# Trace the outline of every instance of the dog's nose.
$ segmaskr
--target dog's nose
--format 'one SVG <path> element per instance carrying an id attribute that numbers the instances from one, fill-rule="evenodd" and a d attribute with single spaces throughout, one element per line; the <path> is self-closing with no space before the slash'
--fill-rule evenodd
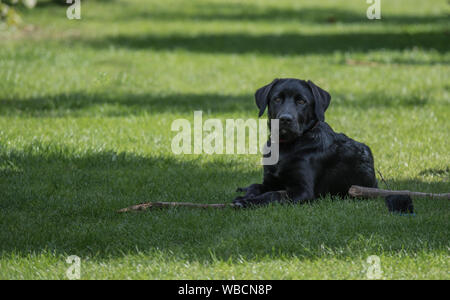
<path id="1" fill-rule="evenodd" d="M 293 121 L 293 117 L 291 115 L 287 114 L 284 114 L 280 115 L 279 119 L 281 123 L 285 124 L 289 124 Z"/>

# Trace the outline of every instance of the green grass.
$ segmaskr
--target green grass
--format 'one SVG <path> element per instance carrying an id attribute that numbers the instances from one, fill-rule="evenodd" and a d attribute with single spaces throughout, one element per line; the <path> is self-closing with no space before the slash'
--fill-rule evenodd
<path id="1" fill-rule="evenodd" d="M 82 2 L 82 21 L 67 21 L 64 8 L 43 3 L 34 10 L 22 11 L 25 20 L 34 26 L 0 33 L 0 279 L 26 278 L 31 279 L 66 278 L 66 256 L 77 255 L 82 258 L 82 279 L 100 278 L 201 279 L 366 278 L 367 256 L 380 255 L 383 279 L 429 278 L 449 279 L 449 201 L 415 199 L 416 217 L 389 216 L 382 199 L 363 201 L 323 199 L 313 204 L 300 206 L 274 206 L 242 211 L 177 209 L 117 215 L 116 210 L 136 203 L 149 201 L 230 202 L 235 196 L 235 187 L 261 181 L 259 155 L 174 155 L 171 151 L 171 122 L 179 118 L 192 119 L 194 110 L 203 110 L 204 118 L 256 118 L 257 112 L 253 98 L 254 90 L 277 77 L 295 77 L 312 80 L 332 94 L 332 101 L 325 118 L 333 128 L 369 145 L 373 150 L 376 165 L 392 189 L 405 189 L 429 192 L 450 192 L 448 135 L 450 130 L 448 19 L 447 1 L 383 1 L 381 21 L 366 20 L 366 1 L 269 1 L 157 1 L 119 0 Z"/>

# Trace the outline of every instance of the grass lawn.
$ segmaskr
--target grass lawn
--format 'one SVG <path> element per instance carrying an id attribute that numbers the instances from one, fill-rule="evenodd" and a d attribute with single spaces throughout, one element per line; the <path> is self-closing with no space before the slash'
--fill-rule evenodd
<path id="1" fill-rule="evenodd" d="M 420 0 L 382 1 L 382 20 L 369 21 L 366 17 L 367 1 L 210 0 L 192 1 L 175 0 L 157 1 L 118 0 L 114 1 L 82 1 L 82 20 L 67 20 L 64 7 L 41 1 L 35 9 L 21 11 L 26 22 L 34 25 L 15 31 L 0 31 L 0 279 L 64 279 L 69 265 L 65 260 L 70 254 L 81 257 L 81 279 L 307 279 L 366 279 L 367 256 L 380 256 L 382 279 L 450 279 L 449 240 L 450 205 L 448 200 L 415 200 L 416 218 L 389 215 L 382 199 L 359 201 L 322 199 L 312 204 L 299 206 L 273 206 L 248 210 L 211 210 L 177 209 L 117 215 L 116 210 L 136 203 L 152 201 L 177 201 L 219 203 L 230 202 L 235 196 L 236 187 L 261 181 L 260 155 L 173 155 L 170 142 L 176 133 L 170 130 L 172 121 L 179 118 L 193 119 L 193 110 L 203 110 L 203 118 L 257 118 L 253 92 L 276 77 L 294 77 L 312 80 L 330 92 L 333 97 L 325 118 L 332 128 L 369 145 L 374 153 L 376 168 L 380 170 L 391 188 L 441 193 L 450 191 L 450 153 L 449 148 L 450 118 L 449 79 L 450 69 L 448 5 L 446 0 L 426 1 Z"/>

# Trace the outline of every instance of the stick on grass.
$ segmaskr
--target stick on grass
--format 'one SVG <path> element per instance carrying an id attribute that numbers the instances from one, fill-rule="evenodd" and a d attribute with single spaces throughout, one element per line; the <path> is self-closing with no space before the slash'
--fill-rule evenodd
<path id="1" fill-rule="evenodd" d="M 376 188 L 372 188 L 364 187 L 354 185 L 350 187 L 348 192 L 350 196 L 357 197 L 369 197 L 367 198 L 383 197 L 391 195 L 408 195 L 413 198 L 415 197 L 432 198 L 437 198 L 450 199 L 450 193 L 440 194 L 427 193 L 419 192 L 413 192 L 406 190 L 399 190 L 401 191 L 393 190 L 385 190 Z"/>
<path id="2" fill-rule="evenodd" d="M 227 207 L 235 207 L 235 205 L 231 203 L 225 204 L 203 204 L 199 203 L 179 202 L 150 202 L 148 203 L 144 203 L 124 208 L 118 211 L 119 213 L 134 211 L 140 211 L 155 208 L 179 207 L 183 207 L 204 208 L 219 208 L 221 209 Z"/>
<path id="3" fill-rule="evenodd" d="M 349 188 L 349 195 L 355 197 L 365 197 L 369 198 L 384 197 L 390 195 L 408 195 L 412 197 L 439 198 L 450 199 L 450 193 L 442 194 L 425 193 L 421 192 L 401 191 L 383 190 L 383 189 L 363 187 L 354 185 Z M 178 202 L 150 202 L 131 206 L 126 208 L 121 209 L 117 212 L 123 213 L 124 212 L 141 211 L 154 208 L 182 207 L 204 208 L 208 208 L 221 209 L 228 207 L 236 207 L 233 203 L 221 204 L 208 204 L 200 203 Z"/>

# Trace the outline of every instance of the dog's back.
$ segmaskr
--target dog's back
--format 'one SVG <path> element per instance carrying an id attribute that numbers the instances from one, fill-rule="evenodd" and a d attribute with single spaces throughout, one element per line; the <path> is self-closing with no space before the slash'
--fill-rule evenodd
<path id="1" fill-rule="evenodd" d="M 329 140 L 325 143 L 330 146 L 321 150 L 324 152 L 320 157 L 322 158 L 320 170 L 315 179 L 315 197 L 323 196 L 327 194 L 343 196 L 348 195 L 348 190 L 351 185 L 357 185 L 369 187 L 377 187 L 377 182 L 374 167 L 374 161 L 372 153 L 368 146 L 352 139 L 341 133 L 336 133 L 328 126 L 321 129 L 328 131 L 326 135 Z"/>

